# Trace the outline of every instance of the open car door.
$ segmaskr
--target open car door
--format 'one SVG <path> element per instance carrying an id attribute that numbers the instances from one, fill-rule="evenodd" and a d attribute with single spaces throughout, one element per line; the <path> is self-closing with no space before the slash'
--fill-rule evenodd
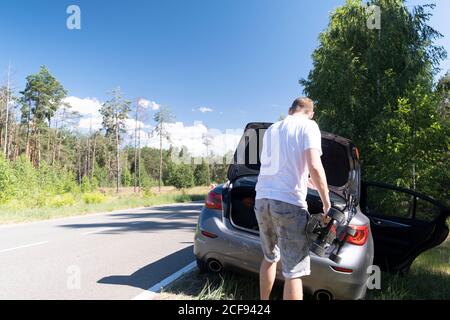
<path id="1" fill-rule="evenodd" d="M 440 244 L 447 238 L 449 230 L 446 224 L 446 219 L 449 215 L 449 209 L 443 204 L 427 196 L 414 191 L 380 183 L 362 182 L 360 207 L 364 214 L 370 218 L 375 250 L 374 263 L 384 270 L 403 273 L 408 271 L 415 258 L 423 252 Z"/>

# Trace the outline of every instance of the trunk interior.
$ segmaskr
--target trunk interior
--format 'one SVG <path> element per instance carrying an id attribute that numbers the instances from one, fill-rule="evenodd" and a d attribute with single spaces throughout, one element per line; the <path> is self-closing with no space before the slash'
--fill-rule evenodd
<path id="1" fill-rule="evenodd" d="M 233 188 L 231 191 L 230 200 L 231 204 L 230 213 L 231 220 L 235 226 L 254 231 L 259 231 L 258 225 L 254 210 L 256 192 L 254 187 L 246 186 Z M 308 211 L 312 214 L 322 212 L 322 205 L 319 197 L 311 194 L 307 195 Z"/>

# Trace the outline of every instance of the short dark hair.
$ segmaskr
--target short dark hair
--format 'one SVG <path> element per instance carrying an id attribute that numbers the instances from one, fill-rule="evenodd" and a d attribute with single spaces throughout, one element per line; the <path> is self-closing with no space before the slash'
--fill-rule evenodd
<path id="1" fill-rule="evenodd" d="M 313 111 L 314 107 L 314 103 L 313 102 L 310 98 L 306 97 L 298 97 L 300 98 L 296 98 L 293 102 L 292 105 L 289 110 L 289 114 L 291 115 L 303 109 L 311 109 L 307 111 Z"/>

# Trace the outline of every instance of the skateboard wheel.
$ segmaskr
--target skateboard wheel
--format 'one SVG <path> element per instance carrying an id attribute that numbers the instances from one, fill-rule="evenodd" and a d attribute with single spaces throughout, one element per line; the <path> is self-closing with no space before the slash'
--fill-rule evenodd
<path id="1" fill-rule="evenodd" d="M 325 253 L 325 249 L 317 244 L 315 243 L 313 243 L 312 246 L 311 251 L 315 254 L 321 257 L 323 257 Z"/>
<path id="2" fill-rule="evenodd" d="M 342 259 L 337 255 L 333 253 L 331 255 L 330 253 L 329 259 L 334 262 L 338 264 L 340 264 Z"/>
<path id="3" fill-rule="evenodd" d="M 357 231 L 349 226 L 347 226 L 346 228 L 346 232 L 349 236 L 353 236 L 352 237 L 356 235 Z"/>
<path id="4" fill-rule="evenodd" d="M 345 217 L 346 216 L 342 213 L 336 210 L 331 210 L 328 215 L 329 215 L 329 217 L 335 220 L 339 223 L 342 223 L 344 221 Z"/>

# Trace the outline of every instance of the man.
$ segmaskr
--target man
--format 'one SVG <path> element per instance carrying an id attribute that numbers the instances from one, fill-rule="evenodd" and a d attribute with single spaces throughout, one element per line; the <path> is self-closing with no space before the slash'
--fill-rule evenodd
<path id="1" fill-rule="evenodd" d="M 268 300 L 276 277 L 277 262 L 281 259 L 283 275 L 285 279 L 283 298 L 287 300 L 303 300 L 302 277 L 310 274 L 309 240 L 305 230 L 310 217 L 307 207 L 306 197 L 308 185 L 313 185 L 318 191 L 323 204 L 324 219 L 330 208 L 329 192 L 324 169 L 320 158 L 322 154 L 320 130 L 316 122 L 312 120 L 314 113 L 314 104 L 310 98 L 297 98 L 289 110 L 289 115 L 282 121 L 277 122 L 267 129 L 264 137 L 261 158 L 261 168 L 256 187 L 256 194 L 255 211 L 259 226 L 261 243 L 264 255 L 260 270 L 260 295 L 262 300 Z"/>

